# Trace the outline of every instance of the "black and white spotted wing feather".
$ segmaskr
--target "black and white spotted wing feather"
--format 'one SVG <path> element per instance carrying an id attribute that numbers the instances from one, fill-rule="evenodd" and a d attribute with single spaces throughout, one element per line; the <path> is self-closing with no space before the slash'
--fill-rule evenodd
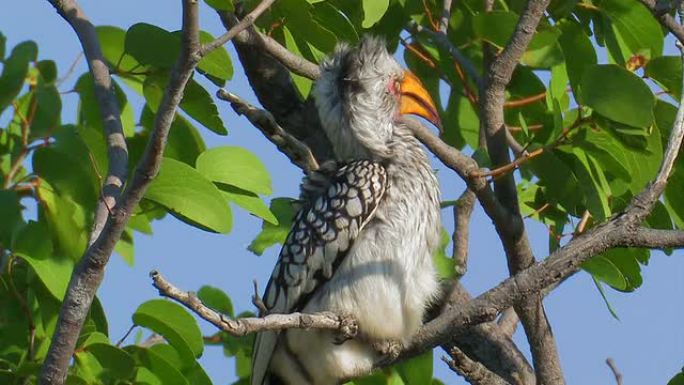
<path id="1" fill-rule="evenodd" d="M 318 288 L 331 278 L 365 225 L 370 220 L 388 188 L 388 181 L 385 168 L 379 163 L 368 160 L 360 160 L 348 163 L 334 172 L 327 170 L 319 175 L 310 176 L 303 184 L 302 191 L 303 205 L 296 215 L 290 232 L 281 250 L 278 261 L 272 273 L 263 298 L 264 303 L 269 313 L 289 313 L 301 310 Z M 266 372 L 278 338 L 277 332 L 262 332 L 257 335 L 253 357 L 252 385 L 263 385 Z"/>

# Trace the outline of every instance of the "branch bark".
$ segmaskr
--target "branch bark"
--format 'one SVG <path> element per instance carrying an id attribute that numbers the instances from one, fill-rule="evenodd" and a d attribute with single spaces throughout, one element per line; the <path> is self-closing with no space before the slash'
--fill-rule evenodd
<path id="1" fill-rule="evenodd" d="M 183 0 L 182 41 L 182 49 L 173 70 L 155 119 L 154 128 L 132 180 L 115 206 L 107 207 L 112 210 L 101 230 L 93 239 L 74 270 L 61 307 L 56 329 L 39 377 L 40 384 L 61 385 L 66 379 L 69 362 L 73 354 L 76 342 L 95 295 L 104 275 L 104 268 L 131 215 L 151 182 L 158 174 L 169 130 L 177 108 L 183 96 L 183 91 L 201 57 L 199 35 L 198 4 L 197 0 Z M 77 35 L 84 45 L 97 44 L 97 38 L 93 29 L 74 0 L 49 0 L 62 16 L 78 31 Z M 229 34 L 234 35 L 247 26 L 239 25 Z M 105 126 L 112 123 L 105 119 Z"/>
<path id="2" fill-rule="evenodd" d="M 520 58 L 534 35 L 537 26 L 550 0 L 530 0 L 526 5 L 511 38 L 501 54 L 495 57 L 485 72 L 480 95 L 481 124 L 485 133 L 488 151 L 494 167 L 500 167 L 510 163 L 509 149 L 509 134 L 504 121 L 505 89 L 511 78 Z M 543 307 L 541 293 L 532 293 L 514 306 L 524 328 L 531 348 L 538 383 L 546 385 L 564 384 L 563 377 L 554 337 Z M 497 198 L 510 214 L 512 226 L 496 226 L 505 249 L 510 273 L 516 274 L 534 263 L 534 258 L 520 212 L 515 181 L 512 174 L 506 174 L 494 180 L 494 190 Z"/>
<path id="3" fill-rule="evenodd" d="M 309 329 L 321 329 L 337 331 L 343 341 L 356 336 L 358 329 L 357 321 L 351 317 L 335 314 L 331 312 L 311 313 L 270 314 L 264 317 L 256 317 L 233 319 L 227 319 L 223 315 L 204 305 L 194 293 L 186 292 L 179 289 L 166 280 L 160 273 L 153 271 L 149 274 L 153 281 L 153 286 L 159 290 L 160 295 L 173 299 L 186 307 L 221 330 L 235 336 L 243 336 L 247 334 L 270 330 L 280 330 L 292 328 Z"/>
<path id="4" fill-rule="evenodd" d="M 92 244 L 101 232 L 108 218 L 110 210 L 116 207 L 122 189 L 126 181 L 128 172 L 128 153 L 120 117 L 120 110 L 110 74 L 99 43 L 94 25 L 89 20 L 77 2 L 73 0 L 48 0 L 72 28 L 81 44 L 88 66 L 93 78 L 95 94 L 103 124 L 107 144 L 109 169 L 103 184 L 101 197 L 95 210 L 95 217 L 88 243 Z"/>

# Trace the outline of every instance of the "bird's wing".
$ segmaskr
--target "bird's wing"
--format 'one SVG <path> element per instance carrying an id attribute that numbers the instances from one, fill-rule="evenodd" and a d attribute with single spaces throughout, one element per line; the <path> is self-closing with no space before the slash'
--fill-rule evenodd
<path id="1" fill-rule="evenodd" d="M 318 288 L 330 279 L 365 225 L 373 216 L 388 187 L 387 172 L 382 164 L 368 160 L 349 162 L 328 178 L 327 188 L 307 189 L 306 202 L 296 215 L 291 229 L 281 250 L 279 257 L 265 291 L 263 301 L 269 313 L 288 313 L 301 310 Z M 252 385 L 262 385 L 278 338 L 278 332 L 262 332 L 257 335 L 253 355 Z"/>

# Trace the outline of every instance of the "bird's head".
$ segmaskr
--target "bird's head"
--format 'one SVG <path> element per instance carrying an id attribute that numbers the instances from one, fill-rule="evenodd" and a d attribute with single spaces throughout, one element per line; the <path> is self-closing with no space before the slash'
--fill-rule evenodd
<path id="1" fill-rule="evenodd" d="M 436 108 L 430 96 L 416 76 L 401 66 L 387 50 L 382 39 L 367 36 L 363 38 L 360 44 L 353 48 L 345 44 L 338 45 L 334 53 L 321 64 L 321 76 L 313 90 L 323 127 L 333 144 L 337 156 L 341 159 L 368 157 L 381 159 L 393 156 L 388 145 L 398 127 L 396 121 L 399 116 L 405 114 L 412 114 L 420 116 L 439 126 L 440 122 Z"/>

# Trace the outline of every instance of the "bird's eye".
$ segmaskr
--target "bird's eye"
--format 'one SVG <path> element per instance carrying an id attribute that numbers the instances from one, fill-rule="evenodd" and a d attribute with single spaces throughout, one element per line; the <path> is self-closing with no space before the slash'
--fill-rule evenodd
<path id="1" fill-rule="evenodd" d="M 401 83 L 399 79 L 394 79 L 394 88 L 397 94 L 401 92 Z"/>

